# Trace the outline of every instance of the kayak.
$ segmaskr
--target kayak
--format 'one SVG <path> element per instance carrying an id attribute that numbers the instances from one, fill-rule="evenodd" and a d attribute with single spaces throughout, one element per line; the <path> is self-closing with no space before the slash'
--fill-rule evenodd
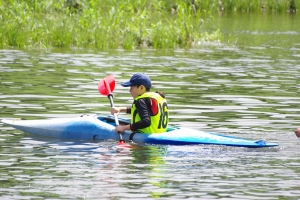
<path id="1" fill-rule="evenodd" d="M 4 119 L 0 122 L 27 133 L 43 136 L 59 138 L 86 140 L 96 140 L 119 139 L 119 135 L 115 133 L 115 123 L 114 116 L 88 115 L 81 115 L 83 116 L 72 118 L 62 118 L 38 120 L 26 120 L 14 119 L 12 120 Z M 278 144 L 264 141 L 265 140 L 253 140 L 241 138 L 197 130 L 188 128 L 169 126 L 167 132 L 163 133 L 147 134 L 136 132 L 126 131 L 122 133 L 122 136 L 125 141 L 131 141 L 135 143 L 152 144 L 175 145 L 195 145 L 199 144 L 212 145 L 222 145 L 240 147 L 257 148 L 278 146 Z M 119 124 L 128 124 L 131 122 L 127 119 L 119 118 Z"/>

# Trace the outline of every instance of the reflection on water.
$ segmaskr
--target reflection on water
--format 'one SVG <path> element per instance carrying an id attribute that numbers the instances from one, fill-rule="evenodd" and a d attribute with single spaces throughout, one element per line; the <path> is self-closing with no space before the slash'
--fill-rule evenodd
<path id="1" fill-rule="evenodd" d="M 298 183 L 299 175 L 299 142 L 292 132 L 295 127 L 300 126 L 299 67 L 300 47 L 298 18 L 292 18 L 292 23 L 289 16 L 269 18 L 265 15 L 260 21 L 254 16 L 240 16 L 236 18 L 224 16 L 216 19 L 216 23 L 224 32 L 229 44 L 204 45 L 199 49 L 167 51 L 150 50 L 127 52 L 120 51 L 102 52 L 78 51 L 60 52 L 33 52 L 13 50 L 0 50 L 0 98 L 1 118 L 12 118 L 33 119 L 63 117 L 74 117 L 82 114 L 95 113 L 108 115 L 110 105 L 108 99 L 99 94 L 97 88 L 98 81 L 109 74 L 114 74 L 117 84 L 114 94 L 114 103 L 121 106 L 131 104 L 132 100 L 127 88 L 121 88 L 120 83 L 129 79 L 132 74 L 138 71 L 146 72 L 151 78 L 155 89 L 166 93 L 171 112 L 170 117 L 171 124 L 227 134 L 245 138 L 262 139 L 279 143 L 280 147 L 265 149 L 252 149 L 212 146 L 133 146 L 129 149 L 120 149 L 115 141 L 73 141 L 33 136 L 0 124 L 0 199 L 50 198 L 55 199 L 69 198 L 74 199 L 121 199 L 162 198 L 166 199 L 185 198 L 233 198 L 237 199 L 282 198 L 296 199 L 300 196 Z M 231 42 L 232 38 L 237 38 L 235 45 Z"/>

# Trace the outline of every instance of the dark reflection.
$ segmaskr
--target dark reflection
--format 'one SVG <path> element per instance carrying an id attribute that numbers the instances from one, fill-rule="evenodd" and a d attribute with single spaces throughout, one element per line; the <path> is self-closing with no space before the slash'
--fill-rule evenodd
<path id="1" fill-rule="evenodd" d="M 129 173 L 133 173 L 134 175 L 137 171 L 141 171 L 138 173 L 146 179 L 146 180 L 141 183 L 131 182 L 126 183 L 126 187 L 139 189 L 148 186 L 146 187 L 164 188 L 168 188 L 170 184 L 174 184 L 167 180 L 163 180 L 169 177 L 165 175 L 169 169 L 165 159 L 168 155 L 168 147 L 164 146 L 150 146 L 134 146 L 131 150 L 131 154 L 132 158 L 131 164 L 127 164 L 128 169 Z M 151 190 L 148 195 L 152 198 L 161 198 L 166 197 L 173 196 L 173 194 L 165 192 L 161 192 L 153 190 Z"/>
<path id="2" fill-rule="evenodd" d="M 167 156 L 168 150 L 167 152 L 168 147 L 164 146 L 136 146 L 132 148 L 131 149 L 131 155 L 132 155 L 134 159 L 132 161 L 133 164 L 153 164 L 153 166 L 158 165 L 164 164 L 164 157 Z"/>

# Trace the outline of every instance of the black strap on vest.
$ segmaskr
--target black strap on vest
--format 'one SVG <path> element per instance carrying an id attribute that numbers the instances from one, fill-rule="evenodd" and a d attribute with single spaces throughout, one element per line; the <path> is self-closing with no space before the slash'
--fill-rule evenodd
<path id="1" fill-rule="evenodd" d="M 134 135 L 135 135 L 136 132 L 132 132 L 130 135 L 129 140 L 132 140 Z"/>

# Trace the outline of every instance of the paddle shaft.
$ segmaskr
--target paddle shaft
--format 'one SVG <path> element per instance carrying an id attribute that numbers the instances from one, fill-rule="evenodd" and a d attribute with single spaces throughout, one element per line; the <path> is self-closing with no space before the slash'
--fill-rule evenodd
<path id="1" fill-rule="evenodd" d="M 108 97 L 112 108 L 113 107 L 114 107 L 113 99 L 113 95 L 111 94 L 108 95 Z M 119 126 L 119 123 L 117 113 L 114 113 L 114 115 L 116 126 Z"/>
<path id="2" fill-rule="evenodd" d="M 112 108 L 113 107 L 114 107 L 113 99 L 113 95 L 111 93 L 110 87 L 107 81 L 104 79 L 105 88 L 106 88 L 108 92 L 108 97 Z M 118 118 L 117 113 L 114 113 L 115 122 L 116 126 L 119 126 L 119 122 Z M 120 141 L 123 141 L 121 133 L 119 133 Z"/>

